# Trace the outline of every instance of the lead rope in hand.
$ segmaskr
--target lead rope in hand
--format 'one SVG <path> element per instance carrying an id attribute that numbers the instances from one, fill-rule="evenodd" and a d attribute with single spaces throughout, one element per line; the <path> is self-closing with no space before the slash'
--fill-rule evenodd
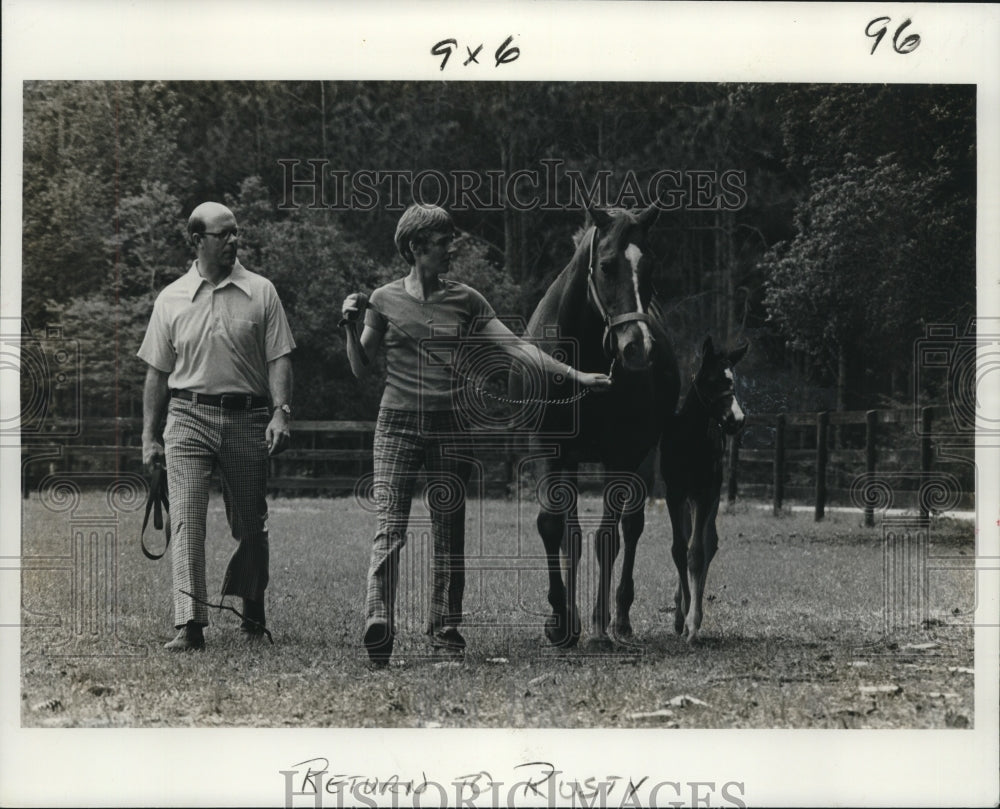
<path id="1" fill-rule="evenodd" d="M 153 468 L 140 539 L 141 550 L 147 558 L 154 561 L 162 558 L 165 554 L 171 538 L 171 529 L 169 517 L 169 503 L 166 472 L 161 463 L 156 463 Z M 147 528 L 151 511 L 153 512 L 155 530 L 165 530 L 165 543 L 163 551 L 156 555 L 148 549 L 144 540 L 144 535 Z M 164 521 L 163 512 L 166 512 L 166 521 Z"/>

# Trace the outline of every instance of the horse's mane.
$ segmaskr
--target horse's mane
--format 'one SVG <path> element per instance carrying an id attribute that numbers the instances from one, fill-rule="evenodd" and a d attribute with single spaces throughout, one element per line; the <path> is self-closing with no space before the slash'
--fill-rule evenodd
<path id="1" fill-rule="evenodd" d="M 573 313 L 581 309 L 586 288 L 585 274 L 578 271 L 578 265 L 582 259 L 580 255 L 585 248 L 576 240 L 577 248 L 572 258 L 549 285 L 536 307 L 528 324 L 527 332 L 537 336 L 539 325 L 560 325 L 564 336 L 569 334 L 565 326 L 574 322 Z"/>

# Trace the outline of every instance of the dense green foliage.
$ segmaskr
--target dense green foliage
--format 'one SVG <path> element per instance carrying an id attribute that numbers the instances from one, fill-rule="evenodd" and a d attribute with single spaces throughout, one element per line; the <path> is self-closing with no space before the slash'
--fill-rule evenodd
<path id="1" fill-rule="evenodd" d="M 503 315 L 525 316 L 572 251 L 571 237 L 583 220 L 579 202 L 570 198 L 564 176 L 575 171 L 588 187 L 607 171 L 605 204 L 643 205 L 642 193 L 657 171 L 742 172 L 745 197 L 726 211 L 685 203 L 661 214 L 653 245 L 660 261 L 656 286 L 669 303 L 671 328 L 684 356 L 710 330 L 720 342 L 749 338 L 755 347 L 742 367 L 750 410 L 835 402 L 851 408 L 881 404 L 888 397 L 912 401 L 913 345 L 928 323 L 954 323 L 962 332 L 975 304 L 975 95 L 973 87 L 564 83 L 242 82 L 30 82 L 24 88 L 23 316 L 33 332 L 57 323 L 81 348 L 86 415 L 139 414 L 143 365 L 134 358 L 155 293 L 185 270 L 192 258 L 183 227 L 191 207 L 209 198 L 232 206 L 241 224 L 241 261 L 275 281 L 300 347 L 295 357 L 297 415 L 306 418 L 371 418 L 381 381 L 351 378 L 337 326 L 341 299 L 406 272 L 391 243 L 395 220 L 414 194 L 404 181 L 395 201 L 379 183 L 379 197 L 366 201 L 359 171 L 400 171 L 511 177 L 517 170 L 556 174 L 556 205 L 519 211 L 502 188 L 494 204 L 454 211 L 466 235 L 452 275 L 479 288 Z M 289 197 L 285 160 L 298 161 L 294 177 L 303 178 L 310 160 L 327 161 L 326 193 L 314 206 L 303 187 Z M 512 190 L 531 199 L 531 177 Z M 341 190 L 357 204 L 336 205 Z"/>

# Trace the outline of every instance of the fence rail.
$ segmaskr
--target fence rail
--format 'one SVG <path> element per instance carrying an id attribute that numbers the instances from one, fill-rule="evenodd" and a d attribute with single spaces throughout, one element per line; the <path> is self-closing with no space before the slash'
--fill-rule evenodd
<path id="1" fill-rule="evenodd" d="M 736 440 L 730 456 L 728 493 L 731 501 L 737 488 L 734 482 L 741 465 L 771 463 L 771 486 L 766 487 L 756 480 L 743 490 L 756 496 L 770 495 L 776 513 L 782 508 L 786 496 L 813 501 L 816 520 L 822 520 L 827 502 L 838 501 L 860 506 L 864 512 L 866 525 L 873 525 L 875 508 L 888 497 L 897 505 L 918 508 L 924 518 L 937 505 L 949 504 L 953 508 L 974 508 L 974 429 L 956 430 L 951 408 L 939 406 L 891 410 L 827 411 L 816 413 L 758 413 L 748 418 L 748 424 L 773 427 L 774 444 L 766 449 L 740 449 Z M 831 432 L 842 428 L 864 426 L 863 447 L 831 447 Z M 894 427 L 899 432 L 908 425 L 912 430 L 912 447 L 879 447 L 880 433 Z M 791 466 L 814 463 L 813 486 L 787 486 Z M 814 445 L 807 449 L 789 449 L 789 428 L 815 431 Z M 852 488 L 828 488 L 828 474 L 834 466 L 853 470 Z M 942 460 L 969 467 L 956 474 L 941 471 Z M 894 478 L 909 485 L 887 494 L 886 484 Z M 947 426 L 935 436 L 935 425 L 940 422 Z M 945 481 L 952 491 L 941 491 Z M 942 456 L 935 465 L 935 454 Z"/>
<path id="2" fill-rule="evenodd" d="M 873 524 L 875 510 L 884 506 L 887 484 L 894 490 L 888 496 L 894 505 L 920 509 L 923 515 L 945 503 L 954 509 L 974 507 L 974 432 L 954 430 L 947 407 L 908 409 L 804 413 L 759 413 L 748 415 L 745 431 L 731 443 L 727 460 L 725 495 L 731 503 L 741 496 L 770 499 L 777 514 L 789 499 L 811 504 L 818 520 L 823 518 L 827 505 L 848 504 L 864 509 L 866 523 Z M 291 448 L 271 460 L 269 487 L 272 493 L 350 494 L 371 470 L 374 421 L 294 421 Z M 46 474 L 91 471 L 141 472 L 141 418 L 90 419 L 74 432 L 64 424 L 52 424 L 53 439 L 38 433 L 24 439 L 22 489 L 26 498 Z M 476 449 L 481 478 L 473 481 L 482 493 L 506 495 L 514 484 L 516 447 L 505 447 L 494 439 L 483 441 Z M 942 480 L 953 490 L 942 495 Z M 935 434 L 937 424 L 945 424 L 947 428 Z M 662 495 L 662 483 L 652 493 Z"/>

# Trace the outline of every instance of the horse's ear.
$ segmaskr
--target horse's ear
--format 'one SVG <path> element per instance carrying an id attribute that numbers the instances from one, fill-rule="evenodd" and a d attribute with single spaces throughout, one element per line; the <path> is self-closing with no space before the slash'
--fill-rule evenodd
<path id="1" fill-rule="evenodd" d="M 660 212 L 660 208 L 655 204 L 652 204 L 640 213 L 637 218 L 639 224 L 644 231 L 647 231 L 655 222 Z"/>
<path id="2" fill-rule="evenodd" d="M 730 352 L 729 357 L 730 365 L 736 365 L 743 357 L 746 353 L 749 347 L 749 343 L 744 343 L 743 345 Z"/>
<path id="3" fill-rule="evenodd" d="M 603 209 L 587 206 L 587 218 L 596 225 L 599 230 L 603 231 L 608 229 L 612 222 L 611 216 Z"/>
<path id="4" fill-rule="evenodd" d="M 708 335 L 705 340 L 702 347 L 702 353 L 703 357 L 706 357 L 713 353 L 714 353 L 714 346 L 711 335 Z"/>

